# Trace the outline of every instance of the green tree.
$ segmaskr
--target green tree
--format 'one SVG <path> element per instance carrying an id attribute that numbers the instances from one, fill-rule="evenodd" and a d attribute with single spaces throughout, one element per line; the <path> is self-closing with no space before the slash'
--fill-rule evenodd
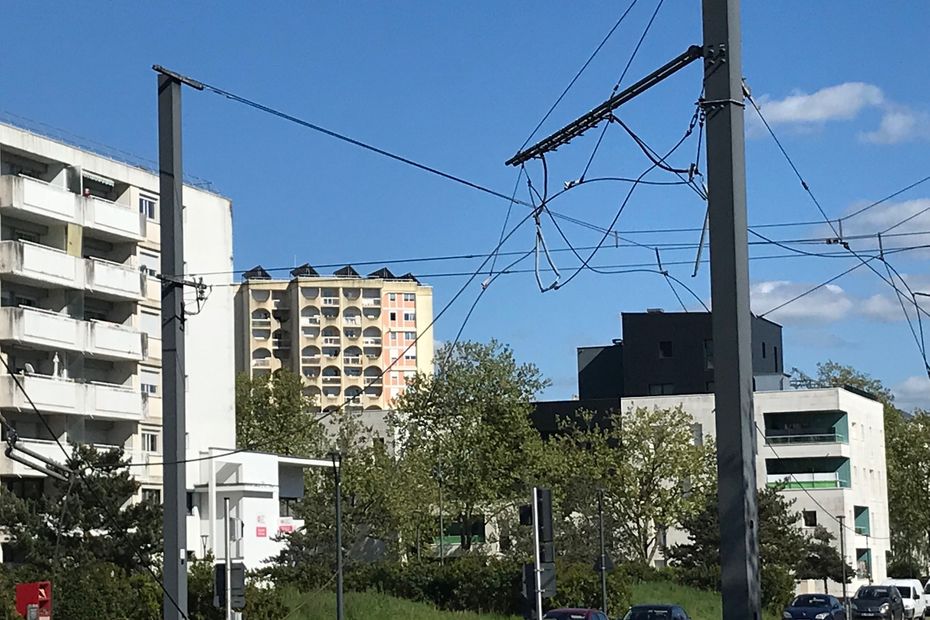
<path id="1" fill-rule="evenodd" d="M 236 434 L 238 447 L 282 454 L 310 457 L 319 457 L 324 450 L 326 429 L 316 416 L 313 399 L 305 395 L 303 380 L 300 376 L 285 369 L 279 369 L 269 375 L 262 375 L 251 378 L 245 373 L 236 377 Z"/>
<path id="2" fill-rule="evenodd" d="M 612 533 L 612 552 L 635 562 L 650 564 L 658 548 L 662 531 L 677 526 L 700 511 L 715 477 L 714 450 L 711 442 L 695 442 L 693 417 L 679 406 L 672 408 L 630 408 L 622 412 L 613 412 L 597 421 L 590 412 L 581 411 L 572 419 L 563 421 L 562 432 L 548 442 L 547 451 L 551 484 L 556 491 L 559 507 L 560 548 L 572 553 L 581 552 L 578 560 L 591 560 L 597 552 L 597 493 L 603 491 L 606 530 Z"/>
<path id="3" fill-rule="evenodd" d="M 792 510 L 793 501 L 784 497 L 778 487 L 767 487 L 758 491 L 759 552 L 763 604 L 769 608 L 781 608 L 794 593 L 794 574 L 806 555 L 808 540 L 798 526 L 798 514 Z M 673 546 L 669 551 L 669 557 L 680 580 L 687 584 L 706 589 L 720 590 L 720 537 L 717 507 L 717 493 L 713 492 L 705 496 L 705 509 L 683 522 L 683 528 L 690 536 L 690 542 Z"/>
<path id="4" fill-rule="evenodd" d="M 69 483 L 47 477 L 44 494 L 36 498 L 20 499 L 5 489 L 0 489 L 0 519 L 9 537 L 8 553 L 18 561 L 41 570 L 52 570 L 61 566 L 100 562 L 108 563 L 128 571 L 157 564 L 153 556 L 161 551 L 162 506 L 143 502 L 133 502 L 140 485 L 132 477 L 121 449 L 99 452 L 88 446 L 77 446 L 67 462 L 71 470 L 83 472 L 72 476 Z"/>
<path id="5" fill-rule="evenodd" d="M 453 347 L 447 344 L 436 353 L 438 362 L 435 375 L 419 373 L 395 402 L 391 422 L 396 437 L 399 457 L 422 506 L 428 514 L 435 505 L 441 483 L 445 499 L 444 510 L 460 525 L 463 551 L 470 550 L 473 542 L 472 527 L 478 518 L 496 515 L 517 500 L 523 500 L 531 480 L 537 475 L 543 442 L 530 422 L 531 402 L 547 384 L 534 364 L 518 363 L 510 348 L 493 340 L 489 343 L 463 342 Z"/>
<path id="6" fill-rule="evenodd" d="M 801 579 L 815 579 L 822 580 L 826 593 L 828 580 L 832 580 L 838 583 L 842 583 L 845 569 L 846 582 L 850 582 L 855 572 L 853 568 L 847 564 L 844 568 L 844 561 L 837 548 L 835 537 L 822 526 L 817 526 L 813 534 L 808 541 L 805 555 L 801 559 L 796 572 L 796 578 Z"/>

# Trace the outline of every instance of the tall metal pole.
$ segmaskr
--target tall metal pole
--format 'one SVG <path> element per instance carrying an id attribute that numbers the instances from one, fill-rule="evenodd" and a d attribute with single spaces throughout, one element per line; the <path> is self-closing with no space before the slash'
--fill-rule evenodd
<path id="1" fill-rule="evenodd" d="M 186 438 L 184 312 L 182 285 L 169 279 L 162 280 L 162 414 L 164 521 L 164 587 L 163 620 L 180 620 L 187 615 L 186 512 L 186 475 L 184 462 Z M 158 74 L 158 124 L 159 146 L 161 274 L 176 277 L 184 271 L 182 199 L 183 176 L 181 138 L 181 81 L 165 74 Z"/>
<path id="2" fill-rule="evenodd" d="M 845 534 L 845 515 L 839 515 L 837 518 L 840 528 L 840 541 L 842 565 L 842 593 L 844 609 L 848 618 L 850 615 L 850 610 L 847 595 L 846 555 Z"/>
<path id="3" fill-rule="evenodd" d="M 439 554 L 440 564 L 444 566 L 444 525 L 443 502 L 443 482 L 441 466 L 438 470 L 438 497 L 439 519 Z"/>
<path id="4" fill-rule="evenodd" d="M 335 452 L 332 456 L 334 479 L 336 535 L 336 608 L 337 620 L 344 620 L 343 574 L 343 557 L 342 524 L 341 481 L 341 453 Z"/>
<path id="5" fill-rule="evenodd" d="M 703 0 L 704 81 L 707 140 L 708 203 L 713 332 L 715 367 L 715 396 L 718 461 L 720 541 L 723 620 L 755 620 L 761 617 L 757 529 L 757 510 L 750 316 L 744 142 L 744 111 L 742 81 L 739 0 Z"/>
<path id="6" fill-rule="evenodd" d="M 542 572 L 541 561 L 540 538 L 539 515 L 539 496 L 537 487 L 533 487 L 532 492 L 532 516 L 534 536 L 534 580 L 536 620 L 541 620 L 543 617 L 541 576 Z"/>
<path id="7" fill-rule="evenodd" d="M 598 510 L 599 532 L 600 559 L 599 564 L 601 588 L 602 600 L 602 610 L 604 614 L 609 616 L 608 607 L 607 584 L 607 572 L 605 542 L 603 507 L 603 489 L 598 489 Z"/>
<path id="8" fill-rule="evenodd" d="M 224 550 L 225 590 L 225 620 L 233 620 L 232 602 L 231 598 L 232 594 L 232 564 L 230 550 L 230 534 L 229 530 L 230 512 L 230 497 L 224 497 Z"/>

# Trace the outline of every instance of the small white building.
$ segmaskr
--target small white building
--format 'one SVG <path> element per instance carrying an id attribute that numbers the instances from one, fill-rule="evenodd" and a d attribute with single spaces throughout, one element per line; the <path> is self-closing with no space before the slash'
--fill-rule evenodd
<path id="1" fill-rule="evenodd" d="M 784 485 L 783 495 L 795 500 L 794 508 L 801 516 L 800 526 L 811 534 L 816 526 L 824 526 L 835 538 L 838 549 L 841 533 L 838 517 L 845 516 L 845 542 L 847 563 L 855 568 L 854 578 L 848 590 L 854 592 L 859 585 L 885 580 L 890 543 L 883 406 L 873 399 L 841 388 L 756 392 L 754 397 L 757 481 L 759 487 Z M 714 396 L 710 394 L 622 398 L 622 407 L 649 407 L 670 408 L 680 405 L 693 417 L 695 437 L 715 436 Z M 820 592 L 823 588 L 822 580 L 799 584 L 799 592 Z M 685 541 L 686 535 L 682 532 L 668 532 L 668 545 Z M 829 583 L 830 594 L 841 594 L 840 583 Z"/>

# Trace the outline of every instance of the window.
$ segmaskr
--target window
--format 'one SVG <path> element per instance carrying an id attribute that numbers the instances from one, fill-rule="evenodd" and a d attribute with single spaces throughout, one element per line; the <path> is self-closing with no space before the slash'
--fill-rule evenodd
<path id="1" fill-rule="evenodd" d="M 776 373 L 779 369 L 778 346 L 773 346 L 773 353 L 775 369 Z"/>
<path id="2" fill-rule="evenodd" d="M 397 341 L 397 332 L 390 332 L 390 341 L 395 342 Z"/>
<path id="3" fill-rule="evenodd" d="M 140 314 L 140 324 L 141 330 L 151 338 L 161 339 L 161 323 L 160 314 L 143 311 Z"/>
<path id="4" fill-rule="evenodd" d="M 40 243 L 40 237 L 38 233 L 18 229 L 14 229 L 12 232 L 13 237 L 19 241 L 24 241 L 32 243 Z"/>
<path id="5" fill-rule="evenodd" d="M 662 383 L 660 384 L 649 384 L 649 395 L 653 396 L 662 395 L 674 395 L 674 384 L 670 383 Z"/>
<path id="6" fill-rule="evenodd" d="M 703 426 L 699 423 L 693 423 L 692 426 L 693 444 L 696 446 L 702 446 L 704 442 Z"/>
<path id="7" fill-rule="evenodd" d="M 188 516 L 192 516 L 194 511 L 195 502 L 194 501 L 194 492 L 186 492 L 186 507 Z"/>
<path id="8" fill-rule="evenodd" d="M 396 294 L 394 293 L 389 293 L 388 296 L 388 300 L 391 301 L 396 301 Z"/>
<path id="9" fill-rule="evenodd" d="M 405 339 L 410 340 L 415 340 L 416 338 L 416 333 L 414 332 L 408 331 L 404 333 L 404 335 Z"/>
<path id="10" fill-rule="evenodd" d="M 141 434 L 142 451 L 151 453 L 158 452 L 158 434 L 154 432 L 143 432 Z"/>
<path id="11" fill-rule="evenodd" d="M 409 352 L 404 355 L 405 362 L 406 361 L 414 361 L 416 360 L 416 356 L 415 352 Z"/>
<path id="12" fill-rule="evenodd" d="M 397 313 L 392 311 L 392 312 L 389 313 L 389 320 L 392 321 L 396 321 L 397 319 Z"/>
<path id="13" fill-rule="evenodd" d="M 161 504 L 161 490 L 156 488 L 143 488 L 141 494 L 142 492 L 142 501 L 154 504 Z"/>
<path id="14" fill-rule="evenodd" d="M 410 302 L 415 301 L 416 298 L 414 293 L 404 293 L 403 296 L 403 300 L 407 302 Z"/>
<path id="15" fill-rule="evenodd" d="M 764 342 L 762 342 L 762 357 L 764 360 L 767 356 L 767 350 L 766 343 Z"/>
<path id="16" fill-rule="evenodd" d="M 416 317 L 415 312 L 405 312 L 404 315 L 404 321 L 415 321 Z"/>
<path id="17" fill-rule="evenodd" d="M 157 221 L 157 202 L 155 198 L 142 195 L 139 199 L 139 210 L 148 220 Z"/>
<path id="18" fill-rule="evenodd" d="M 139 252 L 140 271 L 144 274 L 154 276 L 157 274 L 160 266 L 160 259 L 159 255 L 143 251 Z"/>
<path id="19" fill-rule="evenodd" d="M 659 345 L 659 358 L 664 359 L 673 357 L 673 348 L 672 341 L 660 341 L 658 347 Z"/>
<path id="20" fill-rule="evenodd" d="M 817 515 L 816 511 L 810 511 L 806 510 L 802 512 L 802 516 L 804 527 L 817 527 Z"/>
<path id="21" fill-rule="evenodd" d="M 160 383 L 160 371 L 144 369 L 140 373 L 140 378 L 141 390 L 143 394 L 149 394 L 153 395 L 158 393 L 158 386 Z"/>
<path id="22" fill-rule="evenodd" d="M 285 498 L 283 497 L 279 499 L 279 509 L 281 517 L 295 517 L 295 510 L 298 500 L 294 498 Z"/>
<path id="23" fill-rule="evenodd" d="M 703 344 L 704 358 L 704 364 L 706 370 L 710 370 L 714 369 L 713 352 L 713 339 L 705 339 Z"/>

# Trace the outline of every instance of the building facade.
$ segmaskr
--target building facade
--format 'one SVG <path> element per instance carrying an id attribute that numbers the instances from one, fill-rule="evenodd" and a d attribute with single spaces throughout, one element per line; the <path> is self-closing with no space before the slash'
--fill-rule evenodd
<path id="1" fill-rule="evenodd" d="M 301 375 L 306 383 L 305 391 L 323 412 L 335 410 L 345 405 L 348 410 L 366 411 L 366 422 L 376 422 L 417 372 L 431 373 L 433 359 L 432 288 L 420 283 L 410 274 L 398 278 L 385 268 L 363 277 L 348 265 L 330 276 L 320 276 L 309 264 L 292 271 L 290 279 L 273 279 L 260 266 L 250 270 L 236 293 L 236 369 L 253 377 L 284 368 Z"/>
<path id="2" fill-rule="evenodd" d="M 611 345 L 578 348 L 579 399 L 630 396 L 712 393 L 714 385 L 712 315 L 705 312 L 667 312 L 653 310 L 643 313 L 622 313 L 622 340 L 616 340 Z M 753 316 L 751 321 L 752 341 L 752 359 L 755 390 L 783 389 L 785 380 L 781 326 L 765 319 Z"/>
<path id="3" fill-rule="evenodd" d="M 826 528 L 836 539 L 834 543 L 839 549 L 840 534 L 845 534 L 846 560 L 856 571 L 850 590 L 871 582 L 879 583 L 886 578 L 890 539 L 883 406 L 877 401 L 841 388 L 756 392 L 754 396 L 757 486 L 784 486 L 782 494 L 794 501 L 793 508 L 800 516 L 800 527 L 811 534 L 818 525 Z M 668 408 L 680 405 L 694 418 L 696 437 L 715 437 L 714 396 L 710 394 L 623 398 L 622 408 L 656 407 Z M 801 582 L 799 591 L 821 592 L 822 582 Z M 685 540 L 682 532 L 668 532 L 668 545 Z M 841 584 L 830 583 L 830 594 L 841 594 Z M 841 532 L 838 516 L 845 516 L 845 532 Z"/>
<path id="4" fill-rule="evenodd" d="M 66 449 L 72 444 L 90 444 L 99 449 L 121 448 L 132 463 L 132 473 L 142 485 L 137 499 L 162 500 L 161 283 L 160 279 L 159 178 L 152 172 L 14 126 L 0 124 L 0 357 L 0 412 L 16 436 L 16 444 L 61 464 L 66 457 L 31 408 L 30 398 Z M 188 185 L 184 187 L 185 273 L 207 273 L 205 299 L 198 300 L 195 290 L 186 290 L 186 360 L 187 456 L 211 460 L 188 463 L 188 550 L 198 555 L 210 550 L 222 556 L 222 494 L 232 495 L 242 526 L 233 550 L 253 568 L 273 553 L 271 537 L 296 525 L 278 509 L 303 493 L 300 470 L 308 464 L 300 460 L 253 453 L 227 454 L 235 445 L 235 359 L 233 329 L 234 298 L 231 201 L 215 193 Z M 0 483 L 20 495 L 42 494 L 46 479 L 39 471 L 0 455 Z M 3 440 L 11 439 L 11 432 L 3 426 Z M 211 480 L 206 462 L 218 473 Z M 261 493 L 252 483 L 261 478 Z"/>

